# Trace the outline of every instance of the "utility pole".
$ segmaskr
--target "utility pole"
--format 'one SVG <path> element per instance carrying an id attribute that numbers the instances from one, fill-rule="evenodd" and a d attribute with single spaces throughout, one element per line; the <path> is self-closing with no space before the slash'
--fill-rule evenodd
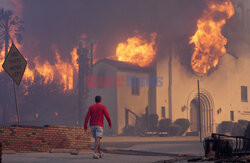
<path id="1" fill-rule="evenodd" d="M 200 99 L 200 93 L 199 80 L 197 80 L 198 90 L 198 101 L 199 115 L 199 124 L 200 138 L 200 142 L 202 142 L 202 130 L 201 123 L 202 125 L 201 120 L 201 108 L 200 104 L 201 106 Z"/>
<path id="2" fill-rule="evenodd" d="M 169 82 L 168 80 L 168 102 L 169 100 L 168 104 L 169 106 L 168 105 L 169 109 L 169 120 L 170 118 L 172 122 L 173 121 L 172 116 L 172 55 L 174 55 L 174 49 L 175 51 L 173 44 L 170 49 L 171 50 L 170 52 L 168 64 Z"/>
<path id="3" fill-rule="evenodd" d="M 87 39 L 82 39 L 84 40 L 80 40 L 79 45 L 77 52 L 78 56 L 79 71 L 78 74 L 78 111 L 79 109 L 78 115 L 79 113 L 78 121 L 80 126 L 84 125 L 83 124 L 83 120 L 85 116 L 84 114 L 88 107 L 87 105 L 88 103 L 88 95 L 89 91 L 87 87 L 86 78 L 88 74 L 89 76 L 92 72 L 93 58 L 93 41 L 91 41 Z"/>
<path id="4" fill-rule="evenodd" d="M 6 58 L 8 53 L 9 45 L 9 38 L 10 40 L 9 31 L 9 17 L 4 17 L 4 22 L 6 23 L 2 26 L 4 26 L 5 33 L 4 36 L 5 52 L 5 60 Z M 8 109 L 8 104 L 5 104 L 4 108 L 3 106 L 3 124 L 5 125 L 7 121 L 7 116 L 8 112 L 7 107 Z M 5 76 L 7 81 L 6 80 L 7 84 L 10 80 L 6 77 L 8 76 Z M 8 90 L 10 86 L 9 84 L 8 84 L 7 85 Z"/>

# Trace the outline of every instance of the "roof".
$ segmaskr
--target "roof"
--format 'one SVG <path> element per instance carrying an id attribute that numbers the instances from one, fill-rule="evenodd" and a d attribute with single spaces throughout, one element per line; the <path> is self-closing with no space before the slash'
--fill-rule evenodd
<path id="1" fill-rule="evenodd" d="M 105 63 L 115 67 L 120 70 L 130 71 L 143 72 L 152 72 L 153 70 L 153 68 L 149 66 L 145 67 L 141 67 L 135 64 L 129 63 L 130 62 L 119 61 L 111 59 L 103 58 L 105 59 L 98 60 L 94 65 L 94 66 L 100 63 Z"/>

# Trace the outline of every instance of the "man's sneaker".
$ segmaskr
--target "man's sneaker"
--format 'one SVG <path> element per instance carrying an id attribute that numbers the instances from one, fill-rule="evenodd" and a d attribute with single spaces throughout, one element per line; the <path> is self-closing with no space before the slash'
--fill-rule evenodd
<path id="1" fill-rule="evenodd" d="M 101 153 L 100 151 L 99 158 L 103 158 L 104 155 L 102 151 Z"/>
<path id="2" fill-rule="evenodd" d="M 99 158 L 97 154 L 95 153 L 93 156 L 94 159 L 98 159 Z"/>

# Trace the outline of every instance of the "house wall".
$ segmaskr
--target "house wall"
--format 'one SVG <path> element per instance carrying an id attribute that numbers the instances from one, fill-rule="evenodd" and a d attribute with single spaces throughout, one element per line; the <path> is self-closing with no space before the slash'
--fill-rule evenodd
<path id="1" fill-rule="evenodd" d="M 172 52 L 173 57 L 172 58 L 172 113 L 173 111 L 172 120 L 174 121 L 179 118 L 186 118 L 190 119 L 190 103 L 192 99 L 197 98 L 197 80 L 200 79 L 200 89 L 205 91 L 210 95 L 212 99 L 213 114 L 214 132 L 217 125 L 223 121 L 230 121 L 230 111 L 234 111 L 234 121 L 241 119 L 250 120 L 249 112 L 250 108 L 249 102 L 241 102 L 241 86 L 250 86 L 250 78 L 248 74 L 250 73 L 249 67 L 250 63 L 250 58 L 246 55 L 241 57 L 237 59 L 228 54 L 227 54 L 221 58 L 218 68 L 212 72 L 208 74 L 203 76 L 199 76 L 189 70 L 186 66 L 182 65 L 178 56 L 177 52 Z M 168 93 L 169 87 L 169 56 L 171 52 L 168 52 L 165 57 L 160 60 L 157 65 L 157 76 L 163 76 L 164 80 L 164 86 L 156 89 L 157 107 L 157 114 L 160 115 L 161 113 L 161 106 L 168 106 L 169 102 L 169 97 Z M 221 109 L 220 113 L 216 112 Z M 169 117 L 168 113 L 166 117 Z"/>
<path id="2" fill-rule="evenodd" d="M 159 117 L 159 119 L 162 119 L 161 114 L 161 107 L 165 107 L 165 116 L 166 118 L 170 118 L 169 111 L 169 92 L 168 94 L 169 88 L 169 61 L 170 49 L 168 48 L 165 53 L 161 57 L 158 61 L 156 67 L 156 71 L 157 77 L 162 77 L 163 85 L 160 87 L 156 87 L 156 113 Z"/>
<path id="3" fill-rule="evenodd" d="M 149 88 L 148 94 L 148 98 L 149 114 L 156 114 L 156 87 L 152 85 L 150 85 Z M 157 79 L 156 72 L 156 71 L 149 73 L 149 77 L 152 78 L 153 78 Z M 154 69 L 156 70 L 156 66 Z"/>
<path id="4" fill-rule="evenodd" d="M 211 104 L 214 109 L 213 113 L 214 119 L 213 123 L 217 124 L 222 120 L 229 120 L 230 114 L 228 104 L 228 98 L 230 94 L 228 91 L 228 87 L 227 85 L 229 80 L 228 79 L 227 67 L 223 65 L 213 72 L 207 75 L 200 77 L 194 74 L 188 73 L 185 69 L 185 67 L 180 64 L 179 60 L 175 57 L 173 60 L 173 82 L 172 86 L 173 92 L 172 91 L 173 114 L 173 120 L 180 118 L 186 118 L 190 119 L 190 103 L 192 99 L 196 98 L 197 90 L 198 92 L 197 81 L 199 78 L 200 82 L 200 90 L 204 89 L 205 91 L 209 93 L 212 98 L 213 104 Z M 218 115 L 214 112 L 221 107 L 222 111 L 221 114 Z M 230 56 L 226 59 L 233 60 Z M 187 107 L 183 112 L 182 107 Z M 225 57 L 221 64 L 226 61 Z"/>
<path id="5" fill-rule="evenodd" d="M 233 82 L 229 82 L 228 87 L 230 93 L 231 91 L 231 96 L 229 96 L 230 108 L 231 106 L 232 110 L 235 110 L 235 116 L 236 120 L 239 119 L 243 119 L 250 120 L 250 111 L 249 94 L 250 80 L 250 76 L 247 74 L 250 74 L 250 68 L 249 70 L 250 60 L 250 56 L 249 58 L 250 53 L 250 51 L 248 54 L 242 55 L 236 60 L 234 65 L 232 69 L 231 67 L 231 72 L 229 75 L 229 80 Z M 241 102 L 241 86 L 247 86 L 248 88 L 248 102 Z"/>
<path id="6" fill-rule="evenodd" d="M 112 128 L 110 129 L 106 120 L 104 120 L 104 134 L 109 135 L 116 135 L 118 132 L 117 113 L 117 89 L 114 85 L 113 87 L 95 87 L 89 88 L 90 92 L 90 97 L 89 102 L 90 102 L 89 106 L 95 103 L 94 98 L 97 94 L 98 95 L 102 96 L 102 102 L 107 108 L 111 118 L 112 124 Z M 105 79 L 108 77 L 115 77 L 117 76 L 117 72 L 116 68 L 107 64 L 103 63 L 98 63 L 100 64 L 95 65 L 93 69 L 93 75 L 97 76 L 98 77 L 102 77 Z"/>
<path id="7" fill-rule="evenodd" d="M 117 90 L 117 100 L 118 120 L 118 134 L 121 134 L 123 129 L 125 126 L 125 108 L 127 108 L 129 109 L 139 116 L 142 114 L 145 114 L 145 109 L 148 105 L 148 99 L 149 87 L 140 87 L 140 92 L 139 96 L 135 95 L 132 95 L 132 89 L 126 85 L 128 81 L 126 80 L 124 85 L 122 87 L 118 87 Z M 117 76 L 122 77 L 126 79 L 126 76 L 129 75 L 134 75 L 137 77 L 148 77 L 150 76 L 146 73 L 133 72 L 129 72 L 119 71 L 117 74 Z M 132 125 L 135 123 L 135 120 L 131 119 L 136 117 L 132 116 L 129 116 L 129 124 Z"/>

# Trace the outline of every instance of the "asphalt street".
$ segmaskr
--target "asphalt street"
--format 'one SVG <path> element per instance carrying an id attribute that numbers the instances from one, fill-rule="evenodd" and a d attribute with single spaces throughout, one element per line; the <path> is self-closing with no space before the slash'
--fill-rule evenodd
<path id="1" fill-rule="evenodd" d="M 92 158 L 93 152 L 91 151 L 87 151 L 81 152 L 77 155 L 72 155 L 69 153 L 28 153 L 6 154 L 3 155 L 3 163 L 78 163 L 83 162 L 90 163 L 94 162 L 103 163 L 120 163 L 127 162 L 132 163 L 143 162 L 141 163 L 147 162 L 149 163 L 162 161 L 165 160 L 180 160 L 177 162 L 186 162 L 187 159 L 196 156 L 203 156 L 203 150 L 202 143 L 200 143 L 198 137 L 104 137 L 102 141 L 102 147 L 105 154 L 103 158 L 97 160 Z M 91 143 L 92 148 L 95 142 L 92 138 Z"/>

